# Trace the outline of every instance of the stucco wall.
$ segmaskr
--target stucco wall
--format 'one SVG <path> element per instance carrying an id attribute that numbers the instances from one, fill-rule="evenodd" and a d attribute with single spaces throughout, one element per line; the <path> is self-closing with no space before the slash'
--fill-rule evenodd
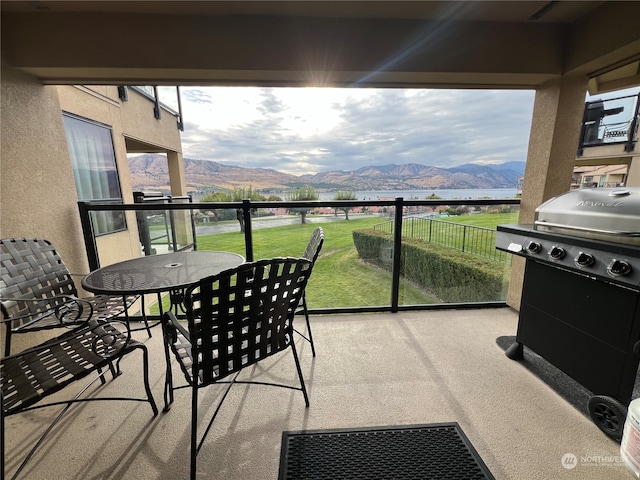
<path id="1" fill-rule="evenodd" d="M 535 217 L 535 209 L 545 201 L 570 189 L 571 178 L 579 135 L 579 128 L 584 108 L 584 99 L 588 80 L 586 76 L 561 77 L 540 87 L 536 91 L 531 130 L 526 164 L 522 200 L 519 217 L 519 224 L 532 224 Z M 523 285 L 525 261 L 519 257 L 513 258 L 507 304 L 519 311 Z"/>
<path id="2" fill-rule="evenodd" d="M 0 203 L 0 234 L 1 238 L 20 237 L 37 237 L 49 239 L 55 246 L 72 273 L 89 272 L 78 213 L 76 192 L 56 88 L 42 85 L 35 79 L 12 68 L 2 65 L 1 80 L 1 108 Z M 17 335 L 12 342 L 12 351 L 19 351 L 52 336 L 55 331 L 45 331 L 38 334 Z M 3 327 L 0 337 L 4 337 L 5 333 Z"/>
<path id="3" fill-rule="evenodd" d="M 147 98 L 136 92 L 132 89 L 128 89 L 128 100 L 121 103 L 122 113 L 122 120 L 123 130 L 126 136 L 152 144 L 162 148 L 162 149 L 182 153 L 180 132 L 177 127 L 177 122 L 175 117 L 165 110 L 161 110 L 161 114 L 160 119 L 155 119 L 153 111 L 154 103 Z"/>
<path id="4" fill-rule="evenodd" d="M 46 238 L 53 242 L 73 272 L 87 272 L 88 268 L 78 213 L 76 192 L 56 88 L 40 84 L 36 79 L 2 64 L 1 81 L 1 107 L 0 212 L 0 234 L 3 238 L 14 237 L 39 237 Z"/>
<path id="5" fill-rule="evenodd" d="M 125 203 L 132 203 L 133 199 L 127 157 L 127 152 L 123 130 L 122 111 L 116 86 L 62 86 L 57 87 L 60 104 L 60 108 L 64 111 L 111 126 L 114 149 L 121 191 Z M 134 212 L 126 212 L 127 230 L 98 237 L 96 242 L 98 247 L 101 266 L 140 256 L 140 250 L 136 220 Z"/>
<path id="6" fill-rule="evenodd" d="M 640 186 L 640 155 L 635 155 L 637 156 L 632 157 L 627 179 L 627 186 Z"/>

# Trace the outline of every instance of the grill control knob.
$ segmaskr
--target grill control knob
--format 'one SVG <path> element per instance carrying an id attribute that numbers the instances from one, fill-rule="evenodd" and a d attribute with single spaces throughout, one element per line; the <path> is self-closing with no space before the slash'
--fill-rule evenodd
<path id="1" fill-rule="evenodd" d="M 631 265 L 624 261 L 613 259 L 607 268 L 607 271 L 611 276 L 615 277 L 628 275 L 631 273 L 632 269 Z"/>
<path id="2" fill-rule="evenodd" d="M 590 254 L 589 253 L 579 252 L 575 259 L 574 259 L 576 266 L 581 267 L 588 267 L 594 264 L 595 262 L 595 258 Z"/>
<path id="3" fill-rule="evenodd" d="M 532 241 L 530 242 L 529 242 L 526 248 L 528 253 L 534 254 L 540 252 L 542 248 L 541 244 L 537 242 Z"/>
<path id="4" fill-rule="evenodd" d="M 566 253 L 565 249 L 561 247 L 555 246 L 552 246 L 548 253 L 549 257 L 554 260 L 559 260 L 565 257 Z"/>

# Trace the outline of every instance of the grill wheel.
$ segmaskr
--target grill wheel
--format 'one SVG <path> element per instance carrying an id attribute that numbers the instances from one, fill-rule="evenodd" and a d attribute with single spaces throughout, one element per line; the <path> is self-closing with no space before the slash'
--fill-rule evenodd
<path id="1" fill-rule="evenodd" d="M 624 425 L 627 413 L 627 409 L 622 403 L 611 397 L 605 396 L 597 395 L 590 398 L 588 405 L 589 414 L 594 423 L 607 435 L 618 442 L 620 442 L 622 437 Z"/>

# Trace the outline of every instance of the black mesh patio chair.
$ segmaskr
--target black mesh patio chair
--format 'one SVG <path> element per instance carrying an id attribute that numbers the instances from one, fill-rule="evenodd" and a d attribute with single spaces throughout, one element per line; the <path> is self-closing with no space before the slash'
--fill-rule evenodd
<path id="1" fill-rule="evenodd" d="M 230 388 L 235 383 L 270 385 L 302 391 L 307 408 L 309 401 L 293 338 L 292 321 L 312 269 L 312 261 L 301 258 L 277 258 L 248 263 L 202 280 L 185 291 L 185 303 L 188 329 L 179 323 L 174 314 L 170 312 L 164 314 L 165 345 L 172 350 L 188 384 L 175 388 L 192 388 L 192 398 L 190 479 L 195 479 L 197 455 Z M 300 386 L 256 381 L 243 381 L 236 379 L 241 370 L 288 348 L 292 350 Z M 198 389 L 217 383 L 228 383 L 227 388 L 202 436 L 198 439 Z M 173 399 L 173 380 L 168 369 L 169 403 L 164 404 L 167 411 Z M 231 381 L 226 378 L 235 373 Z"/>
<path id="2" fill-rule="evenodd" d="M 324 240 L 324 230 L 320 227 L 314 228 L 314 230 L 307 246 L 303 254 L 303 258 L 309 259 L 314 266 L 322 248 Z M 301 304 L 297 312 L 304 314 L 307 328 L 307 336 L 296 330 L 297 333 L 310 343 L 313 357 L 316 356 L 314 343 L 311 328 L 310 321 L 305 292 L 303 292 Z"/>
<path id="3" fill-rule="evenodd" d="M 62 319 L 67 309 L 76 307 L 71 300 L 79 295 L 71 274 L 53 245 L 45 239 L 29 238 L 10 238 L 0 240 L 0 305 L 6 327 L 5 356 L 10 355 L 12 335 L 61 327 L 61 320 L 68 324 L 68 319 Z M 128 308 L 140 297 L 136 295 L 119 296 L 98 295 L 84 298 L 91 305 L 93 319 L 108 319 L 123 315 L 128 319 Z M 87 313 L 89 309 L 84 308 L 84 314 L 75 316 L 74 321 L 80 324 L 88 319 Z M 151 334 L 146 318 L 144 318 L 146 330 L 150 338 Z"/>
<path id="4" fill-rule="evenodd" d="M 150 389 L 148 371 L 148 353 L 145 345 L 131 338 L 128 322 L 121 319 L 99 319 L 91 317 L 91 304 L 81 299 L 69 297 L 64 304 L 67 319 L 73 320 L 73 316 L 87 318 L 82 324 L 67 328 L 65 332 L 38 345 L 0 360 L 0 372 L 2 399 L 2 418 L 12 415 L 36 409 L 54 406 L 65 406 L 22 461 L 12 477 L 16 478 L 51 431 L 74 403 L 101 400 L 124 400 L 150 403 L 154 417 L 159 412 Z M 91 385 L 98 380 L 104 385 L 106 368 L 110 368 L 113 374 L 112 363 L 118 365 L 123 356 L 139 349 L 143 356 L 143 379 L 146 398 L 128 397 L 82 397 Z M 84 379 L 94 373 L 93 377 L 72 399 L 42 402 L 46 398 L 74 382 Z M 3 459 L 5 441 L 3 427 Z M 62 323 L 61 328 L 68 326 Z"/>

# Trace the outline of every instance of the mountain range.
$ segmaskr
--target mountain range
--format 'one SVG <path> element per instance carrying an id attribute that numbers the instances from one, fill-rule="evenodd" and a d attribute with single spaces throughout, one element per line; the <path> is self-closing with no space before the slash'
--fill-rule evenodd
<path id="1" fill-rule="evenodd" d="M 448 168 L 444 168 L 412 163 L 398 165 L 394 164 L 362 167 L 356 170 L 333 170 L 310 175 L 295 176 L 272 169 L 256 168 L 248 168 L 223 164 L 214 161 L 185 158 L 185 174 L 188 190 L 207 188 L 214 190 L 232 189 L 238 186 L 251 186 L 255 189 L 266 191 L 281 191 L 305 185 L 309 185 L 319 190 L 386 191 L 397 190 L 495 188 L 515 188 L 519 177 L 524 175 L 525 162 L 509 162 L 491 165 L 466 164 Z M 165 156 L 157 154 L 145 154 L 129 158 L 129 166 L 133 190 L 167 190 L 169 185 L 167 160 Z"/>

